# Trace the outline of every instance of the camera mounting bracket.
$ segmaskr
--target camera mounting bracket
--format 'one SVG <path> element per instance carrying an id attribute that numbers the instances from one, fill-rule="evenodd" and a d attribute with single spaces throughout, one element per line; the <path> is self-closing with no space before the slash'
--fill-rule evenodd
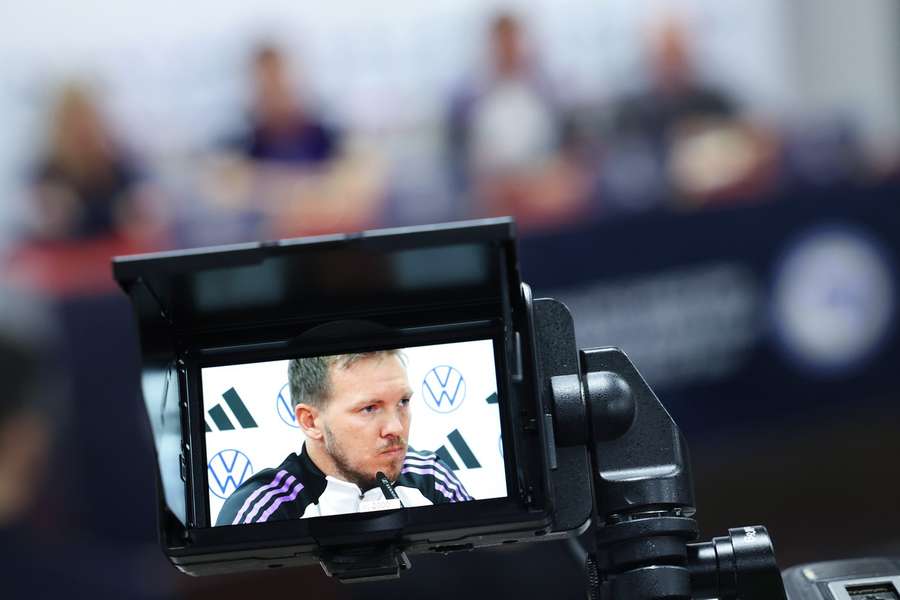
<path id="1" fill-rule="evenodd" d="M 711 598 L 751 600 L 785 600 L 785 592 L 769 536 L 763 527 L 736 528 L 710 542 L 694 543 L 698 535 L 692 479 L 687 445 L 676 424 L 626 355 L 617 348 L 593 348 L 579 351 L 576 372 L 549 377 L 556 446 L 587 445 L 591 459 L 591 482 L 594 505 L 593 552 L 589 554 L 586 566 L 590 598 L 628 600 Z M 567 307 L 554 299 L 538 299 L 530 302 L 539 364 L 552 363 L 552 354 L 575 351 L 574 327 Z M 531 292 L 525 288 L 522 293 L 529 302 Z"/>

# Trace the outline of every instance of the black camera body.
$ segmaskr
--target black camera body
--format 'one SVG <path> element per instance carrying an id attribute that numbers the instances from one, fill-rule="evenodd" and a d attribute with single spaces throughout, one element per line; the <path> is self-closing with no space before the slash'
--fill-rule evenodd
<path id="1" fill-rule="evenodd" d="M 387 576 L 409 566 L 406 553 L 444 552 L 556 537 L 583 531 L 590 522 L 592 507 L 590 464 L 586 443 L 556 448 L 548 377 L 577 371 L 577 356 L 570 316 L 567 331 L 558 332 L 551 352 L 541 352 L 536 339 L 533 301 L 518 272 L 513 222 L 504 218 L 473 223 L 322 237 L 115 258 L 113 274 L 135 307 L 143 360 L 143 394 L 153 432 L 159 466 L 160 533 L 164 552 L 185 573 L 201 575 L 321 562 L 328 572 L 345 578 Z M 213 366 L 474 340 L 492 340 L 507 495 L 473 502 L 222 527 L 213 526 L 208 495 L 209 476 L 201 371 Z"/>

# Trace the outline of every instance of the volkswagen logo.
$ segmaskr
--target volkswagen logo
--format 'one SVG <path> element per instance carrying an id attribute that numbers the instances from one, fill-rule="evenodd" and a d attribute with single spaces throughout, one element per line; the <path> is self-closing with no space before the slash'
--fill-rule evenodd
<path id="1" fill-rule="evenodd" d="M 460 372 L 451 366 L 441 365 L 433 368 L 425 376 L 422 386 L 422 394 L 426 403 L 432 410 L 442 413 L 449 413 L 455 411 L 464 401 L 466 394 L 466 383 Z"/>
<path id="2" fill-rule="evenodd" d="M 208 482 L 210 491 L 219 498 L 226 499 L 245 481 L 253 474 L 253 467 L 248 457 L 243 453 L 234 449 L 225 449 L 213 456 L 208 465 Z"/>
<path id="3" fill-rule="evenodd" d="M 296 416 L 292 406 L 290 395 L 289 385 L 287 382 L 279 392 L 276 399 L 276 409 L 279 416 L 285 424 L 293 428 L 299 428 L 299 425 L 296 420 Z"/>

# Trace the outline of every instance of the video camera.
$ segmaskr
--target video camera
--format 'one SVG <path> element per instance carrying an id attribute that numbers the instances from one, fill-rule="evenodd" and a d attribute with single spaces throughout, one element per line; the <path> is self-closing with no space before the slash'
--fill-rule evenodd
<path id="1" fill-rule="evenodd" d="M 115 258 L 113 274 L 133 303 L 140 334 L 143 392 L 159 462 L 160 536 L 165 554 L 182 572 L 201 575 L 320 563 L 329 575 L 348 581 L 394 577 L 410 567 L 409 554 L 450 552 L 580 535 L 592 527 L 595 546 L 586 566 L 594 598 L 785 598 L 769 537 L 763 527 L 741 527 L 709 542 L 699 542 L 687 448 L 679 430 L 627 357 L 615 348 L 577 350 L 572 318 L 565 306 L 553 299 L 534 299 L 519 273 L 513 221 L 504 218 L 445 225 L 374 231 Z M 323 396 L 342 398 L 337 404 L 320 405 L 309 397 L 315 369 L 331 368 L 331 386 Z M 402 440 L 405 451 L 377 446 L 383 439 Z"/>

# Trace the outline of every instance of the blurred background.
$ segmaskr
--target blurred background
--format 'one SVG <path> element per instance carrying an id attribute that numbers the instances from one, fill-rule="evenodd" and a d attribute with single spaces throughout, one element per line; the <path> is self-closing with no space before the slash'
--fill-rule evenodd
<path id="1" fill-rule="evenodd" d="M 0 573 L 5 597 L 233 598 L 296 591 L 317 598 L 381 598 L 388 594 L 434 597 L 583 597 L 578 549 L 566 542 L 414 560 L 414 569 L 398 582 L 339 587 L 316 568 L 191 580 L 168 566 L 157 546 L 152 446 L 139 395 L 137 341 L 126 298 L 114 287 L 109 262 L 113 255 L 513 214 L 519 223 L 521 268 L 537 295 L 561 298 L 574 314 L 580 346 L 618 345 L 628 353 L 684 430 L 691 445 L 702 535 L 723 535 L 729 526 L 767 524 L 783 567 L 809 561 L 900 552 L 898 268 L 900 231 L 900 5 L 891 0 L 850 3 L 834 0 L 625 0 L 455 1 L 367 3 L 339 0 L 314 5 L 276 0 L 230 2 L 8 0 L 0 6 L 0 354 L 5 391 L 0 402 Z"/>

